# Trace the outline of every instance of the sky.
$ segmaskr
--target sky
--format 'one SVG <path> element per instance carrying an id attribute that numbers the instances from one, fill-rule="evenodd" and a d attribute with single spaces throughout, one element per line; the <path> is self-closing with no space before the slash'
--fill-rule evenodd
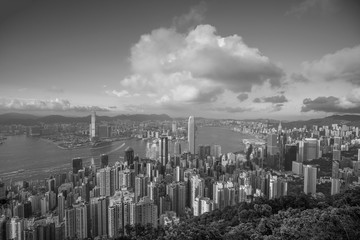
<path id="1" fill-rule="evenodd" d="M 318 118 L 335 114 L 360 114 L 360 2 L 356 0 L 304 0 L 246 1 L 236 0 L 184 1 L 166 0 L 144 1 L 89 1 L 1 0 L 0 5 L 0 113 L 16 112 L 43 115 L 55 114 L 68 115 L 87 115 L 94 110 L 100 115 L 135 114 L 167 114 L 172 117 L 186 117 L 190 115 L 209 118 L 226 118 L 237 119 L 266 118 L 290 120 Z"/>

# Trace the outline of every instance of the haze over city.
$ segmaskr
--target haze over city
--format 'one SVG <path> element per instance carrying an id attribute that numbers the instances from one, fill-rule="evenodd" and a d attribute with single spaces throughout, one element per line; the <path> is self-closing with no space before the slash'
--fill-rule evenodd
<path id="1" fill-rule="evenodd" d="M 108 115 L 142 113 L 164 113 L 174 117 L 193 115 L 212 118 L 270 118 L 288 120 L 317 118 L 338 113 L 360 113 L 360 54 L 359 5 L 357 1 L 324 0 L 286 1 L 131 1 L 24 1 L 3 1 L 0 6 L 0 113 L 17 112 L 44 115 L 52 114 L 71 115 L 88 115 L 91 110 L 96 110 L 99 115 Z"/>

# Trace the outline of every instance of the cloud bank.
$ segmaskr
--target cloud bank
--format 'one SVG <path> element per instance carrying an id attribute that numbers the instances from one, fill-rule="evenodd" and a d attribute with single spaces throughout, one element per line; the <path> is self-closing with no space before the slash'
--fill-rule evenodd
<path id="1" fill-rule="evenodd" d="M 200 25 L 184 34 L 180 33 L 174 28 L 162 28 L 154 30 L 149 34 L 142 35 L 139 41 L 132 47 L 130 61 L 134 74 L 121 81 L 121 88 L 131 94 L 150 94 L 157 97 L 157 103 L 171 102 L 176 103 L 197 103 L 214 102 L 226 90 L 236 93 L 243 93 L 250 92 L 253 86 L 269 82 L 271 87 L 279 87 L 285 74 L 283 70 L 267 57 L 261 54 L 258 49 L 247 46 L 239 35 L 235 35 L 226 37 L 222 37 L 216 34 L 216 29 L 210 25 Z"/>
<path id="2" fill-rule="evenodd" d="M 315 80 L 336 81 L 345 81 L 355 85 L 360 85 L 360 45 L 350 48 L 345 48 L 338 51 L 332 54 L 328 54 L 324 56 L 319 60 L 309 62 L 305 62 L 302 64 L 303 68 L 303 73 L 307 79 Z"/>
<path id="3" fill-rule="evenodd" d="M 18 99 L 0 98 L 0 110 L 5 110 L 28 111 L 69 111 L 78 112 L 101 111 L 109 111 L 108 109 L 95 106 L 71 106 L 70 101 L 62 99 L 45 100 L 33 99 Z"/>
<path id="4" fill-rule="evenodd" d="M 307 98 L 303 100 L 303 105 L 300 112 L 307 112 L 312 111 L 317 112 L 321 112 L 344 113 L 360 113 L 360 88 L 356 88 L 350 92 L 347 96 L 343 97 L 338 97 L 330 96 L 326 97 L 324 96 L 318 97 L 314 99 Z"/>

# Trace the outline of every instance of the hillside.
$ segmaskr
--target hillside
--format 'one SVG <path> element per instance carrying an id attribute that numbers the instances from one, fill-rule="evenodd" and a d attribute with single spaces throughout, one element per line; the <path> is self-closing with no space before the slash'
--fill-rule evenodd
<path id="1" fill-rule="evenodd" d="M 180 224 L 169 227 L 160 227 L 156 229 L 137 225 L 135 227 L 127 226 L 126 231 L 128 235 L 118 239 L 222 239 L 226 240 L 235 239 L 333 239 L 360 239 L 360 187 L 340 194 L 329 197 L 319 195 L 315 197 L 308 195 L 302 194 L 295 196 L 285 196 L 274 200 L 258 199 L 251 203 L 244 202 L 232 207 L 227 207 L 222 210 L 215 210 L 197 217 L 192 217 L 182 220 Z"/>

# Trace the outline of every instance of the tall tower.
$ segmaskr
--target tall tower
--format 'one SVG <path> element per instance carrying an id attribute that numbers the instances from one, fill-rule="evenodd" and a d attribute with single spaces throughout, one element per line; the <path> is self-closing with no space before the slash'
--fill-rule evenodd
<path id="1" fill-rule="evenodd" d="M 91 122 L 90 137 L 91 139 L 96 137 L 96 113 L 94 110 L 91 115 Z"/>
<path id="2" fill-rule="evenodd" d="M 130 166 L 133 164 L 134 160 L 134 151 L 131 147 L 127 147 L 125 150 L 124 155 L 125 155 L 124 157 L 124 161 L 127 162 L 127 165 Z"/>
<path id="3" fill-rule="evenodd" d="M 168 138 L 166 135 L 162 135 L 161 137 L 160 135 L 160 142 L 159 146 L 160 154 L 160 161 L 162 165 L 162 166 L 166 166 L 166 165 L 168 162 L 168 147 L 169 143 Z"/>
<path id="4" fill-rule="evenodd" d="M 188 137 L 189 151 L 191 154 L 195 154 L 195 120 L 193 116 L 190 116 L 188 122 Z"/>

